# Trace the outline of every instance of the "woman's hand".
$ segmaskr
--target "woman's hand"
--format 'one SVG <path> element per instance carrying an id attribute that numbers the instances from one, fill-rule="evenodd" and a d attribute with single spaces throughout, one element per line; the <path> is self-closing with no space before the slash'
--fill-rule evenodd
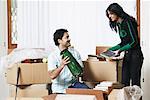
<path id="1" fill-rule="evenodd" d="M 119 60 L 123 59 L 125 53 L 124 52 L 116 51 L 114 52 L 116 52 L 116 56 L 115 57 L 111 57 L 112 60 Z"/>
<path id="2" fill-rule="evenodd" d="M 116 53 L 115 54 L 114 58 L 115 57 L 117 57 L 121 55 L 119 54 L 123 51 L 117 50 L 112 52 Z"/>

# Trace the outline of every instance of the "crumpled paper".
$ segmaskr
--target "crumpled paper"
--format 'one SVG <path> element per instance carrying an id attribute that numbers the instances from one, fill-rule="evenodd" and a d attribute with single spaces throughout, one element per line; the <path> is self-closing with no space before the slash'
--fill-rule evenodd
<path id="1" fill-rule="evenodd" d="M 3 57 L 1 57 L 1 61 L 3 64 L 4 65 L 2 67 L 6 68 L 10 68 L 11 66 L 12 65 L 16 63 L 20 62 L 26 59 L 32 59 L 43 58 L 47 58 L 49 53 L 50 52 L 48 52 L 41 48 L 27 48 L 19 49 L 17 48 L 13 50 L 10 54 Z"/>
<path id="2" fill-rule="evenodd" d="M 142 90 L 139 86 L 135 85 L 133 86 L 129 86 L 125 87 L 122 89 L 121 90 L 118 94 L 117 98 L 118 96 L 118 99 L 116 100 L 140 100 L 141 96 L 142 98 L 143 92 Z"/>

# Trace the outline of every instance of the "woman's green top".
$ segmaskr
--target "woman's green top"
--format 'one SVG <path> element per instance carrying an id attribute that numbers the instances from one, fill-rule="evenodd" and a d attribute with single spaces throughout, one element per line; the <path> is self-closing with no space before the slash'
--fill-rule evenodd
<path id="1" fill-rule="evenodd" d="M 138 35 L 137 24 L 135 20 L 132 19 L 134 18 L 129 18 L 127 19 L 128 18 L 124 19 L 121 23 L 117 23 L 118 30 L 121 41 L 122 42 L 117 45 L 110 48 L 108 49 L 113 51 L 118 50 L 123 51 L 131 49 L 136 49 L 140 48 L 140 45 L 138 39 Z"/>

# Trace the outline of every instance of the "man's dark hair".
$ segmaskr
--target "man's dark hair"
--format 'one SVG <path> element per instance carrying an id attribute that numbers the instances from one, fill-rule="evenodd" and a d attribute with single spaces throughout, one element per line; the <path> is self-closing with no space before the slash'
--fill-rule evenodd
<path id="1" fill-rule="evenodd" d="M 58 39 L 62 39 L 63 36 L 65 32 L 69 32 L 65 29 L 57 29 L 54 34 L 53 36 L 53 40 L 54 40 L 56 46 L 58 46 L 59 45 L 58 40 Z"/>

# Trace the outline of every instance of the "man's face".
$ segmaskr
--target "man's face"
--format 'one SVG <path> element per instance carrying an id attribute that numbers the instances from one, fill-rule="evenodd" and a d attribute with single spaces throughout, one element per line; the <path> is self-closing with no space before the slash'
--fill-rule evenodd
<path id="1" fill-rule="evenodd" d="M 70 41 L 69 35 L 68 32 L 65 32 L 61 40 L 59 41 L 60 45 L 65 46 L 63 47 L 67 47 L 71 46 Z"/>

